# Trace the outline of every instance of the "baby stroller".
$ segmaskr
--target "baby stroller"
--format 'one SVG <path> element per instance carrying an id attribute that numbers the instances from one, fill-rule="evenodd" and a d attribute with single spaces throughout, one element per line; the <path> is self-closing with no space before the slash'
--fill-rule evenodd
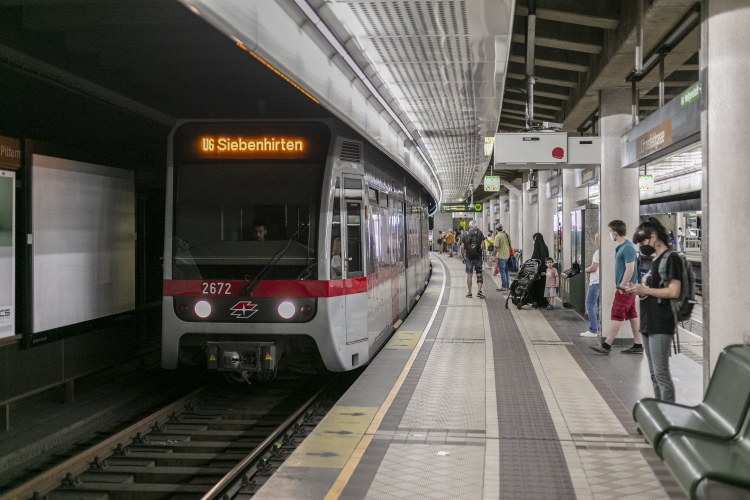
<path id="1" fill-rule="evenodd" d="M 531 303 L 534 308 L 538 307 L 531 298 L 530 293 L 531 288 L 535 281 L 540 278 L 539 274 L 539 270 L 541 266 L 541 261 L 537 259 L 528 259 L 520 268 L 516 277 L 511 284 L 509 293 L 505 305 L 508 310 L 508 301 L 510 301 L 520 309 L 526 304 Z"/>

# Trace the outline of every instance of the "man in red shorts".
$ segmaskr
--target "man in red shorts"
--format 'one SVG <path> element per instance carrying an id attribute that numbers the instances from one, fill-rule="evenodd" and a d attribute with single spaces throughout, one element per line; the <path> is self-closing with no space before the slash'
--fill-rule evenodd
<path id="1" fill-rule="evenodd" d="M 634 345 L 620 352 L 628 354 L 643 354 L 642 337 L 639 331 L 639 326 L 635 304 L 635 295 L 624 293 L 630 283 L 638 283 L 638 275 L 635 268 L 637 255 L 635 245 L 626 238 L 626 225 L 624 221 L 614 220 L 609 223 L 610 238 L 617 243 L 615 265 L 616 290 L 611 312 L 611 322 L 607 338 L 599 345 L 588 347 L 598 353 L 608 355 L 611 351 L 611 346 L 619 331 L 623 321 L 629 321 L 632 329 L 634 341 Z"/>

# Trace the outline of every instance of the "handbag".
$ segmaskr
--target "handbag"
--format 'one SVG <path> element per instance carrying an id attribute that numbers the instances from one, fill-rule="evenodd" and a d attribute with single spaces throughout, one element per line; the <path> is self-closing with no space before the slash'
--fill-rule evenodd
<path id="1" fill-rule="evenodd" d="M 509 253 L 511 257 L 514 257 L 515 256 L 515 252 L 513 248 L 514 247 L 509 247 Z"/>

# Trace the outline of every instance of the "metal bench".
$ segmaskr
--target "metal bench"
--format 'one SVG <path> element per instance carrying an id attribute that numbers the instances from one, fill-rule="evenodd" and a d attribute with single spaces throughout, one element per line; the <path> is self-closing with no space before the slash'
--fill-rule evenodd
<path id="1" fill-rule="evenodd" d="M 721 353 L 702 403 L 694 407 L 690 407 L 648 398 L 640 400 L 633 409 L 633 416 L 645 438 L 651 443 L 657 453 L 662 457 L 661 444 L 666 434 L 674 432 L 681 432 L 721 441 L 731 440 L 739 434 L 750 405 L 750 347 L 741 345 L 727 346 Z"/>
<path id="2" fill-rule="evenodd" d="M 750 499 L 750 425 L 748 425 L 740 439 L 724 441 L 682 432 L 670 432 L 662 438 L 661 451 L 664 462 L 682 487 L 691 499 L 699 499 L 746 500 Z"/>

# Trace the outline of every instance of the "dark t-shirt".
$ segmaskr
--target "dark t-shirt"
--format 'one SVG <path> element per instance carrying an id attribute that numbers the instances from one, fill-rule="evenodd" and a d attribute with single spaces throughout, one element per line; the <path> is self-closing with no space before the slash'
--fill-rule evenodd
<path id="1" fill-rule="evenodd" d="M 652 296 L 648 296 L 640 301 L 640 330 L 644 335 L 661 333 L 674 334 L 676 327 L 670 304 L 670 299 L 660 299 Z M 673 279 L 682 280 L 682 266 L 681 257 L 674 252 L 669 255 L 666 266 L 665 288 Z M 644 278 L 644 285 L 653 288 L 661 288 L 662 278 L 659 274 L 659 266 L 665 254 L 653 261 L 650 272 Z"/>
<path id="2" fill-rule="evenodd" d="M 478 255 L 473 256 L 474 259 L 480 259 L 482 255 L 482 249 L 485 238 L 481 230 L 477 230 L 473 231 L 467 231 L 463 232 L 460 242 L 464 247 L 464 254 L 467 260 L 471 260 L 468 250 L 468 241 L 471 236 L 475 236 L 477 243 L 477 249 Z"/>

